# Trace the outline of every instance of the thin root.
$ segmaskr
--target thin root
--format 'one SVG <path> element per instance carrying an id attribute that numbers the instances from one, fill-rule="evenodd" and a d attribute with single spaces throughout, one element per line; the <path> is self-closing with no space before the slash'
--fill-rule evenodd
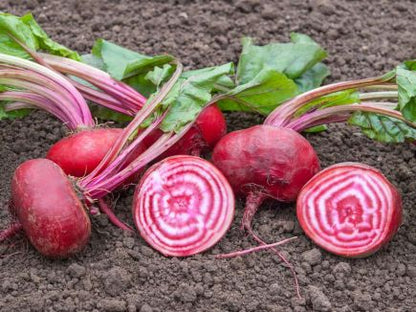
<path id="1" fill-rule="evenodd" d="M 295 236 L 290 238 L 289 238 L 282 240 L 282 241 L 270 244 L 262 245 L 243 250 L 232 252 L 233 253 L 223 254 L 217 255 L 215 258 L 219 259 L 230 258 L 238 256 L 242 256 L 250 253 L 259 251 L 278 246 L 282 245 L 291 241 L 298 238 Z"/>
<path id="2" fill-rule="evenodd" d="M 291 272 L 293 276 L 295 284 L 296 292 L 299 299 L 301 299 L 300 288 L 298 280 L 297 275 L 293 266 L 284 256 L 278 249 L 269 245 L 271 250 L 284 262 L 286 266 Z M 246 229 L 252 236 L 254 240 L 258 242 L 261 246 L 266 246 L 269 244 L 267 244 L 255 234 L 251 228 L 251 227 L 246 228 Z"/>

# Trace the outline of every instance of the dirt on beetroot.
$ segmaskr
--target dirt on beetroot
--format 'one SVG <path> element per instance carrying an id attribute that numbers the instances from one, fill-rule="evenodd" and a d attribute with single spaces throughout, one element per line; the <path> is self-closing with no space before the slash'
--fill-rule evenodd
<path id="1" fill-rule="evenodd" d="M 328 132 L 307 136 L 319 155 L 323 167 L 345 161 L 359 161 L 378 168 L 395 184 L 403 196 L 404 220 L 398 233 L 387 247 L 367 259 L 345 259 L 329 254 L 316 246 L 301 232 L 293 205 L 266 202 L 256 215 L 252 226 L 268 243 L 298 234 L 298 239 L 282 247 L 285 254 L 296 267 L 303 299 L 297 299 L 291 274 L 273 253 L 265 251 L 238 258 L 223 260 L 214 259 L 214 255 L 253 246 L 254 242 L 239 230 L 242 214 L 242 199 L 237 206 L 237 214 L 230 231 L 214 248 L 202 254 L 183 259 L 164 257 L 149 247 L 139 236 L 121 232 L 109 223 L 105 216 L 94 217 L 92 239 L 84 252 L 68 260 L 51 260 L 41 257 L 22 236 L 0 246 L 0 311 L 139 311 L 143 312 L 194 311 L 344 311 L 414 311 L 416 307 L 416 212 L 413 205 L 416 200 L 416 147 L 410 144 L 384 145 L 367 140 L 358 130 L 344 126 L 331 126 Z M 309 34 L 329 51 L 328 64 L 332 71 L 331 81 L 373 76 L 386 71 L 402 60 L 415 57 L 416 7 L 411 0 L 390 1 L 268 0 L 201 1 L 23 0 L 0 1 L 0 11 L 21 15 L 31 10 L 39 22 L 54 39 L 80 52 L 88 52 L 95 38 L 101 37 L 148 54 L 167 52 L 179 56 L 184 64 L 195 68 L 236 60 L 241 48 L 240 39 L 244 34 L 254 37 L 257 43 L 287 40 L 291 30 Z M 44 156 L 51 145 L 65 135 L 65 127 L 45 113 L 37 112 L 22 120 L 0 121 L 0 206 L 0 226 L 5 226 L 8 221 L 7 205 L 10 191 L 10 180 L 14 170 L 24 160 Z M 133 190 L 113 195 L 118 215 L 132 226 L 131 205 Z M 261 122 L 262 118 L 251 114 L 227 114 L 229 130 L 241 129 Z"/>

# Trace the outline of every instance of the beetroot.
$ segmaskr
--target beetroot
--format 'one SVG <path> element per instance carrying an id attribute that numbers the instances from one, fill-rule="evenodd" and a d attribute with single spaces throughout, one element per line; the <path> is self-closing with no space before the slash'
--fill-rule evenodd
<path id="1" fill-rule="evenodd" d="M 230 226 L 234 215 L 234 197 L 231 187 L 220 171 L 208 162 L 198 157 L 180 155 L 167 158 L 151 167 L 145 174 L 136 188 L 133 205 L 133 217 L 136 225 L 142 237 L 154 248 L 166 256 L 189 256 L 203 251 L 209 248 L 222 238 Z"/>
<path id="2" fill-rule="evenodd" d="M 367 257 L 389 242 L 400 226 L 402 218 L 402 206 L 400 194 L 381 172 L 374 168 L 360 163 L 341 163 L 322 170 L 309 181 L 300 192 L 297 202 L 297 214 L 299 222 L 308 237 L 324 249 L 335 254 L 346 257 Z"/>
<path id="3" fill-rule="evenodd" d="M 50 160 L 42 159 L 33 159 L 25 162 L 16 169 L 12 182 L 12 200 L 15 214 L 32 245 L 43 255 L 51 257 L 68 257 L 80 251 L 87 244 L 91 230 L 91 224 L 82 204 L 75 192 L 71 182 L 60 167 Z"/>
<path id="4" fill-rule="evenodd" d="M 98 129 L 85 130 L 64 138 L 59 141 L 52 146 L 47 153 L 46 158 L 52 160 L 62 168 L 66 174 L 77 177 L 81 177 L 91 172 L 100 162 L 118 137 L 122 133 L 122 129 L 118 129 L 96 128 Z"/>
<path id="5" fill-rule="evenodd" d="M 251 228 L 252 219 L 260 204 L 267 198 L 273 198 L 280 201 L 287 202 L 294 201 L 301 188 L 319 169 L 319 160 L 312 146 L 299 134 L 291 129 L 274 127 L 261 125 L 230 133 L 223 137 L 213 150 L 212 159 L 213 163 L 221 170 L 237 193 L 243 193 L 248 197 L 243 219 L 243 227 L 254 235 Z"/>

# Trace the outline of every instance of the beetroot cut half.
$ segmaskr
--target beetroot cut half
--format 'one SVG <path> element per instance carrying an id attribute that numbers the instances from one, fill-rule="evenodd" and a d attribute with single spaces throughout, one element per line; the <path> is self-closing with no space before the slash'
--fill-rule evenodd
<path id="1" fill-rule="evenodd" d="M 152 166 L 145 174 L 136 188 L 134 196 L 133 209 L 133 219 L 142 237 L 154 248 L 166 256 L 184 257 L 196 254 L 206 250 L 213 246 L 225 235 L 233 220 L 235 208 L 235 201 L 232 189 L 228 182 L 219 170 L 206 160 L 193 156 L 179 155 L 170 157 Z"/>
<path id="2" fill-rule="evenodd" d="M 401 197 L 396 189 L 381 172 L 370 166 L 358 163 L 342 163 L 328 167 L 315 175 L 302 189 L 297 200 L 297 216 L 301 226 L 308 237 L 325 250 L 341 256 L 357 258 L 369 256 L 389 242 L 400 226 L 402 218 L 402 206 Z"/>

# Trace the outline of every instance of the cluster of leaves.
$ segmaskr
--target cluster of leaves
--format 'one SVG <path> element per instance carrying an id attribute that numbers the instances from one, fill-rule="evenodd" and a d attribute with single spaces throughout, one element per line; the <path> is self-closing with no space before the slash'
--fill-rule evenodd
<path id="1" fill-rule="evenodd" d="M 192 121 L 199 112 L 215 95 L 219 96 L 219 105 L 223 110 L 242 111 L 254 111 L 266 115 L 283 102 L 306 90 L 319 86 L 329 73 L 327 67 L 320 62 L 326 57 L 326 52 L 308 36 L 299 34 L 292 34 L 290 43 L 273 43 L 263 46 L 255 46 L 250 38 L 243 39 L 243 47 L 236 73 L 231 62 L 223 65 L 184 72 L 161 105 L 161 111 L 169 106 L 169 112 L 161 127 L 165 131 L 179 131 L 181 127 Z M 19 17 L 4 13 L 0 15 L 0 53 L 31 59 L 30 54 L 18 43 L 22 43 L 31 51 L 42 51 L 84 62 L 107 72 L 115 79 L 125 82 L 147 97 L 157 92 L 160 85 L 168 79 L 175 70 L 174 57 L 170 55 L 147 56 L 101 39 L 96 41 L 90 54 L 80 56 L 77 52 L 71 50 L 53 41 L 49 37 L 36 22 L 31 14 Z M 98 116 L 123 121 L 126 117 L 103 108 L 94 111 Z M 2 117 L 13 117 L 2 111 Z"/>
<path id="2" fill-rule="evenodd" d="M 216 95 L 221 109 L 227 111 L 253 111 L 266 115 L 283 102 L 307 90 L 319 86 L 329 74 L 327 67 L 319 62 L 326 57 L 326 52 L 308 36 L 299 34 L 291 34 L 291 43 L 273 43 L 263 46 L 255 46 L 249 38 L 243 39 L 243 48 L 235 74 L 233 63 L 184 72 L 164 101 L 162 107 L 170 106 L 170 110 L 160 129 L 167 131 L 178 131 L 189 122 L 193 120 L 202 108 Z M 95 44 L 91 54 L 83 56 L 84 61 L 109 73 L 113 78 L 124 81 L 144 95 L 149 96 L 158 90 L 159 86 L 171 76 L 175 68 L 172 57 L 168 55 L 152 57 L 145 56 L 101 39 Z M 112 114 L 112 119 L 120 119 L 116 114 Z"/>
<path id="3" fill-rule="evenodd" d="M 407 141 L 416 141 L 416 129 L 403 121 L 396 118 L 390 117 L 368 112 L 355 112 L 348 121 L 348 123 L 360 127 L 363 133 L 370 138 L 385 143 L 401 143 Z M 416 124 L 416 71 L 416 61 L 407 61 L 397 66 L 395 70 L 386 74 L 394 77 L 398 87 L 398 103 L 396 110 L 400 111 L 405 119 Z"/>
<path id="4" fill-rule="evenodd" d="M 232 63 L 211 67 L 183 72 L 160 106 L 159 113 L 169 108 L 167 115 L 161 126 L 163 131 L 178 131 L 194 119 L 207 103 L 215 99 L 223 111 L 251 111 L 267 115 L 282 103 L 304 92 L 319 87 L 330 72 L 322 62 L 328 54 L 314 41 L 304 34 L 292 33 L 288 43 L 271 43 L 261 46 L 254 44 L 252 38 L 243 38 L 242 43 L 242 50 L 237 66 Z M 0 13 L 0 53 L 30 59 L 31 55 L 23 48 L 21 44 L 33 51 L 40 51 L 76 60 L 96 67 L 110 74 L 114 79 L 122 81 L 131 86 L 145 96 L 151 98 L 171 76 L 176 69 L 175 58 L 169 54 L 149 56 L 138 53 L 102 39 L 96 41 L 90 54 L 80 55 L 51 39 L 30 14 L 19 17 L 5 13 Z M 371 138 L 384 142 L 399 142 L 416 139 L 415 129 L 404 122 L 397 119 L 366 112 L 355 112 L 349 120 L 349 123 L 360 127 L 364 133 Z M 406 61 L 389 74 L 398 84 L 398 109 L 408 121 L 416 122 L 416 61 Z M 295 118 L 314 110 L 334 106 L 359 103 L 359 94 L 355 89 L 338 92 L 313 100 L 298 111 Z M 128 120 L 126 116 L 101 108 L 94 111 L 98 117 L 116 120 Z M 0 104 L 0 118 L 13 118 L 23 116 L 27 111 L 6 113 Z M 322 126 L 309 131 L 321 131 L 326 129 Z"/>

